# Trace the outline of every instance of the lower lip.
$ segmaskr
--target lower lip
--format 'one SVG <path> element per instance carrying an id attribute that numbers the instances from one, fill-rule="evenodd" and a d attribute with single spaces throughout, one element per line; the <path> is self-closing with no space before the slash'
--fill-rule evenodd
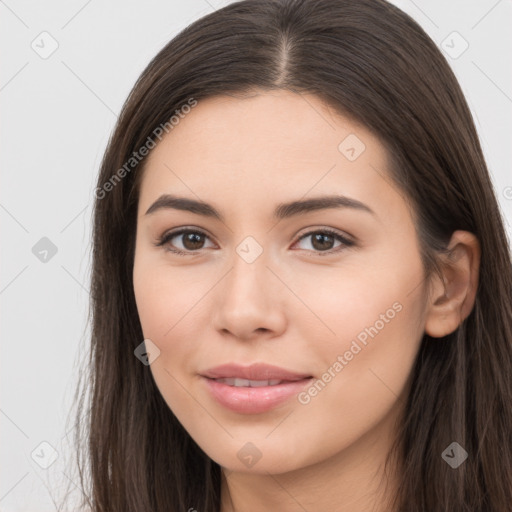
<path id="1" fill-rule="evenodd" d="M 218 382 L 209 378 L 203 377 L 209 390 L 212 395 L 220 404 L 229 409 L 242 414 L 253 414 L 265 412 L 272 409 L 285 401 L 301 392 L 313 379 L 309 378 L 291 382 L 286 382 L 272 386 L 252 387 L 237 387 Z"/>

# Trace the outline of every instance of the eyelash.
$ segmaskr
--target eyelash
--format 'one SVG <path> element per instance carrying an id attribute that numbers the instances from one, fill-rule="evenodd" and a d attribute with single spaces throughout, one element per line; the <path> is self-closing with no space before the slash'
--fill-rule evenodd
<path id="1" fill-rule="evenodd" d="M 295 243 L 299 242 L 305 238 L 315 234 L 327 234 L 332 236 L 337 240 L 341 242 L 343 245 L 335 249 L 331 249 L 326 251 L 312 251 L 319 256 L 330 255 L 339 252 L 345 248 L 352 247 L 356 243 L 352 241 L 333 230 L 328 228 L 321 229 L 310 231 L 301 236 Z M 164 246 L 172 239 L 185 233 L 191 233 L 201 235 L 208 237 L 208 235 L 202 231 L 186 228 L 182 228 L 162 235 L 154 245 L 158 247 Z M 166 247 L 165 250 L 179 255 L 186 256 L 197 254 L 201 249 L 194 251 L 190 250 L 188 251 L 184 251 L 174 248 Z"/>

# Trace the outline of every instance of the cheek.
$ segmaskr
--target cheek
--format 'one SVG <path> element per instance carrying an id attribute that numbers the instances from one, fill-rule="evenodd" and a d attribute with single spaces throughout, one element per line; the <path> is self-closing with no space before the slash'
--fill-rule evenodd
<path id="1" fill-rule="evenodd" d="M 318 461 L 353 444 L 365 434 L 380 425 L 394 420 L 394 414 L 404 402 L 407 384 L 421 339 L 421 332 L 413 319 L 419 313 L 416 302 L 402 298 L 399 304 L 385 301 L 366 304 L 366 320 L 360 323 L 349 316 L 339 315 L 337 323 L 339 334 L 336 342 L 328 342 L 310 357 L 323 360 L 324 366 L 316 373 L 317 379 L 297 397 L 298 405 L 294 418 L 297 422 L 297 430 L 291 429 L 283 432 L 287 444 L 299 446 L 306 430 L 310 443 L 316 447 L 314 457 Z M 381 319 L 379 314 L 384 314 L 387 321 Z M 354 334 L 343 334 L 345 330 Z M 305 459 L 311 455 L 304 454 Z M 389 431 L 384 427 L 383 432 Z"/>
<path id="2" fill-rule="evenodd" d="M 200 305 L 201 298 L 207 291 L 205 280 L 201 283 L 186 277 L 187 273 L 174 270 L 139 257 L 135 259 L 133 278 L 136 303 L 144 339 L 150 339 L 160 350 L 159 356 L 151 363 L 150 369 L 156 385 L 170 409 L 180 417 L 188 415 L 187 410 L 191 406 L 189 394 L 185 391 L 187 387 L 187 376 L 192 370 L 187 367 L 193 363 L 193 355 L 197 350 L 201 338 L 195 330 L 201 326 L 198 316 L 201 312 Z"/>
<path id="3" fill-rule="evenodd" d="M 404 391 L 422 339 L 424 304 L 422 286 L 412 290 L 411 283 L 416 281 L 421 274 L 421 267 L 413 265 L 398 278 L 391 273 L 381 273 L 379 281 L 365 277 L 344 278 L 337 283 L 333 282 L 332 287 L 336 288 L 343 283 L 343 292 L 318 295 L 318 302 L 323 319 L 336 334 L 324 339 L 310 355 L 312 360 L 322 361 L 323 365 L 316 374 L 318 378 L 298 399 L 308 413 L 308 421 L 313 424 L 312 428 L 335 437 L 342 430 L 344 434 L 344 440 L 353 439 L 382 420 L 397 403 L 398 397 Z M 329 409 L 329 422 L 324 422 L 326 414 Z"/>
<path id="4" fill-rule="evenodd" d="M 309 312 L 297 302 L 295 312 L 288 310 L 291 325 L 302 325 L 302 339 L 309 340 L 310 348 L 321 356 L 323 351 L 331 357 L 333 352 L 343 352 L 350 349 L 351 341 L 357 338 L 362 344 L 376 337 L 386 337 L 396 330 L 412 333 L 416 333 L 421 323 L 418 320 L 422 312 L 422 303 L 418 294 L 422 290 L 415 290 L 411 283 L 421 283 L 422 275 L 421 266 L 414 263 L 399 269 L 376 263 L 365 265 L 347 265 L 342 268 L 321 269 L 300 278 L 294 277 L 294 292 L 298 298 L 302 298 Z"/>
<path id="5" fill-rule="evenodd" d="M 325 401 L 346 401 L 347 410 L 357 411 L 363 403 L 373 403 L 375 397 L 382 399 L 382 393 L 392 400 L 396 398 L 393 393 L 399 394 L 410 372 L 423 335 L 425 305 L 424 300 L 423 271 L 419 257 L 414 259 L 415 252 L 410 251 L 408 261 L 400 263 L 396 258 L 369 262 L 367 266 L 347 267 L 332 270 L 331 275 L 315 275 L 315 286 L 303 284 L 301 293 L 307 300 L 308 306 L 322 320 L 316 324 L 321 335 L 315 334 L 312 326 L 303 334 L 304 338 L 318 341 L 305 348 L 311 361 L 320 361 L 323 366 L 317 366 L 317 374 L 325 375 L 326 386 L 331 392 L 318 392 L 317 396 L 323 395 Z"/>
<path id="6" fill-rule="evenodd" d="M 158 358 L 153 361 L 150 368 L 158 388 L 172 410 L 179 410 L 190 402 L 190 395 L 183 391 L 187 386 L 186 382 L 198 369 L 197 364 L 198 354 L 203 355 L 207 352 L 204 340 L 212 340 L 211 333 L 205 332 L 210 326 L 208 322 L 211 316 L 211 299 L 209 293 L 218 279 L 218 274 L 207 268 L 192 270 L 155 261 L 144 253 L 135 259 L 133 276 L 135 298 L 144 338 L 152 341 L 160 351 Z"/>
<path id="7" fill-rule="evenodd" d="M 200 278 L 197 273 L 180 271 L 180 269 L 174 269 L 141 256 L 135 259 L 133 276 L 136 304 L 144 336 L 148 338 L 154 338 L 165 344 L 173 338 L 182 325 L 190 322 L 190 318 L 198 313 L 194 310 L 207 290 L 205 279 Z"/>

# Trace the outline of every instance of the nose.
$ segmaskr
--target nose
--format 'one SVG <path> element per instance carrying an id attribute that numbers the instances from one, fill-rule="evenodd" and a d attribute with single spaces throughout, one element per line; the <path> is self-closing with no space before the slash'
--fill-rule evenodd
<path id="1" fill-rule="evenodd" d="M 276 276 L 276 271 L 268 267 L 269 263 L 264 253 L 250 264 L 235 252 L 232 267 L 217 286 L 214 296 L 214 305 L 213 322 L 215 329 L 223 335 L 242 340 L 247 340 L 277 337 L 286 329 L 286 320 L 284 303 L 286 288 Z"/>

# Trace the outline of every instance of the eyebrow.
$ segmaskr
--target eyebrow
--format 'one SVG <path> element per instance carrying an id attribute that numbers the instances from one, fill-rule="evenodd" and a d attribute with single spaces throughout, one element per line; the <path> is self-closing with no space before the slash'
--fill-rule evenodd
<path id="1" fill-rule="evenodd" d="M 349 208 L 365 212 L 376 215 L 374 211 L 365 204 L 355 199 L 340 195 L 331 195 L 307 199 L 308 200 L 298 200 L 285 203 L 280 203 L 275 209 L 273 214 L 274 218 L 280 220 L 307 213 L 318 210 L 336 208 Z M 165 209 L 173 209 L 186 211 L 207 217 L 211 217 L 224 222 L 225 220 L 221 213 L 211 205 L 205 202 L 183 197 L 180 197 L 168 194 L 164 194 L 159 197 L 148 209 L 144 215 L 149 215 L 157 211 Z"/>

